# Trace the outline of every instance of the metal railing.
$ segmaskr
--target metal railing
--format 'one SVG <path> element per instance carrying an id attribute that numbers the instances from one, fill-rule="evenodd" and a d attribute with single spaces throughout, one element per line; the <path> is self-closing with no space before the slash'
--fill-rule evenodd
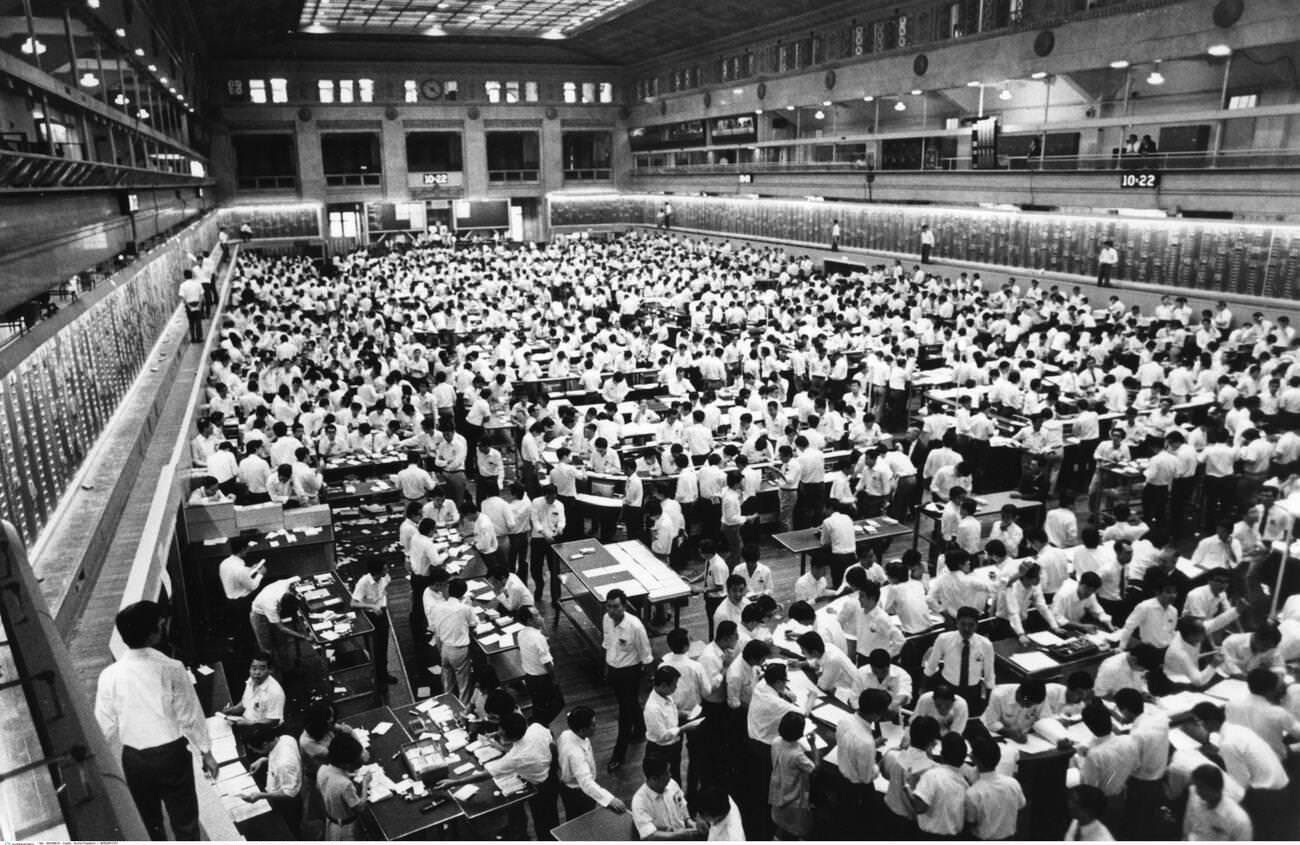
<path id="1" fill-rule="evenodd" d="M 58 188 L 76 188 L 87 189 L 100 188 L 153 187 L 179 184 L 195 186 L 205 184 L 210 180 L 183 173 L 129 167 L 101 162 L 69 159 L 34 153 L 0 150 L 0 189 L 23 190 L 38 190 Z"/>
<path id="2" fill-rule="evenodd" d="M 565 181 L 607 181 L 611 179 L 612 170 L 607 167 L 605 168 L 587 168 L 565 169 L 564 174 Z"/>
<path id="3" fill-rule="evenodd" d="M 1254 149 L 1120 155 L 1114 152 L 1105 154 L 1048 156 L 1003 155 L 999 156 L 999 167 L 991 170 L 1017 170 L 1067 172 L 1090 172 L 1120 170 L 1157 170 L 1162 171 L 1228 169 L 1300 169 L 1300 149 Z M 737 161 L 694 163 L 652 163 L 648 156 L 636 156 L 631 174 L 635 177 L 755 173 L 868 173 L 867 160 L 861 151 L 840 146 L 815 159 L 765 160 L 749 150 Z M 920 166 L 906 167 L 892 166 L 874 167 L 875 172 L 971 171 L 970 156 L 930 157 L 920 155 Z M 653 158 L 672 160 L 672 154 L 656 153 Z M 767 147 L 762 152 L 784 149 Z"/>
<path id="4" fill-rule="evenodd" d="M 535 183 L 540 181 L 540 169 L 532 169 L 498 170 L 488 170 L 488 181 L 496 183 Z"/>
<path id="5" fill-rule="evenodd" d="M 297 188 L 297 178 L 291 174 L 286 176 L 273 176 L 243 177 L 238 180 L 238 189 L 243 190 L 291 190 Z"/>
<path id="6" fill-rule="evenodd" d="M 364 172 L 362 173 L 329 173 L 325 174 L 326 185 L 330 187 L 369 187 L 380 186 L 382 174 L 378 172 Z"/>

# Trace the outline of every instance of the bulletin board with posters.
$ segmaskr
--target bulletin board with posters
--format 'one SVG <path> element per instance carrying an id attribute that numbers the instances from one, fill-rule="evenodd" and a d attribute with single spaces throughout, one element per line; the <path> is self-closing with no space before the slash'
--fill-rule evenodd
<path id="1" fill-rule="evenodd" d="M 1028 271 L 1040 270 L 1087 276 L 1096 273 L 1096 257 L 1104 240 L 1113 240 L 1120 255 L 1116 279 L 1201 290 L 1288 299 L 1300 298 L 1300 228 L 1251 224 L 1230 221 L 1182 219 L 1152 220 L 1007 212 L 978 209 L 934 208 L 791 200 L 647 195 L 556 196 L 549 200 L 552 226 L 654 223 L 656 210 L 667 200 L 674 206 L 674 228 L 777 239 L 798 244 L 825 244 L 833 220 L 841 221 L 842 246 L 891 253 L 918 254 L 920 225 L 928 223 L 936 235 L 935 255 L 947 259 L 993 264 Z"/>

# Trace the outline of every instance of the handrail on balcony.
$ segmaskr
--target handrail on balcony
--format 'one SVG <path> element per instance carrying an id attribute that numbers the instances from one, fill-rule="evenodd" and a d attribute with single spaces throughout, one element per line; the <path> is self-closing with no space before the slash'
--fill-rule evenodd
<path id="1" fill-rule="evenodd" d="M 207 179 L 188 174 L 146 169 L 95 161 L 62 158 L 38 153 L 9 150 L 0 150 L 0 189 L 39 190 L 57 188 L 149 187 L 157 185 L 204 184 Z"/>
<path id="2" fill-rule="evenodd" d="M 488 169 L 488 182 L 521 183 L 532 183 L 540 181 L 540 170 L 536 168 L 527 169 Z"/>

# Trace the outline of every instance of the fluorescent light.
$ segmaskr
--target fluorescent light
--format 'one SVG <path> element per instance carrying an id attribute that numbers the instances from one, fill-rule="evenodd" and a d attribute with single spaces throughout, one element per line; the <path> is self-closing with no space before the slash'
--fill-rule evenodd
<path id="1" fill-rule="evenodd" d="M 821 104 L 825 107 L 829 107 L 832 105 L 832 101 L 828 100 L 824 100 Z"/>
<path id="2" fill-rule="evenodd" d="M 44 120 L 45 116 L 42 110 L 37 109 L 32 112 L 33 119 L 38 120 Z"/>
<path id="3" fill-rule="evenodd" d="M 1166 81 L 1164 75 L 1157 70 L 1153 70 L 1147 77 L 1147 83 L 1154 86 L 1162 85 Z"/>
<path id="4" fill-rule="evenodd" d="M 89 8 L 94 9 L 100 8 L 100 0 L 87 0 L 87 4 Z"/>
<path id="5" fill-rule="evenodd" d="M 141 48 L 137 47 L 133 52 L 138 57 L 142 57 L 145 55 L 145 51 Z"/>
<path id="6" fill-rule="evenodd" d="M 148 63 L 147 68 L 150 72 L 157 72 L 157 66 L 154 64 L 149 64 Z"/>
<path id="7" fill-rule="evenodd" d="M 441 36 L 445 36 L 446 32 L 441 25 L 436 24 L 424 30 L 424 35 L 434 37 Z"/>
<path id="8" fill-rule="evenodd" d="M 124 38 L 126 36 L 126 32 L 124 28 L 119 27 L 114 30 L 115 35 L 120 38 Z"/>
<path id="9" fill-rule="evenodd" d="M 79 79 L 79 85 L 88 88 L 93 88 L 99 86 L 99 78 L 90 72 L 84 72 Z"/>
<path id="10" fill-rule="evenodd" d="M 1216 57 L 1226 57 L 1232 54 L 1232 48 L 1225 44 L 1217 44 L 1209 46 L 1208 51 L 1209 55 Z"/>
<path id="11" fill-rule="evenodd" d="M 876 99 L 873 95 L 864 95 L 863 100 L 866 102 L 872 102 Z"/>
<path id="12" fill-rule="evenodd" d="M 906 110 L 906 104 L 901 100 L 899 100 L 895 103 L 894 110 L 901 112 Z"/>
<path id="13" fill-rule="evenodd" d="M 756 115 L 760 115 L 764 113 L 764 111 L 762 108 L 758 108 L 754 111 Z"/>
<path id="14" fill-rule="evenodd" d="M 1038 71 L 1031 74 L 1031 78 L 1035 80 L 1040 80 L 1044 79 L 1048 76 L 1047 72 L 1043 71 Z"/>
<path id="15" fill-rule="evenodd" d="M 1110 61 L 1110 67 L 1114 69 L 1127 69 L 1130 65 L 1130 61 L 1121 59 L 1119 60 Z"/>
<path id="16" fill-rule="evenodd" d="M 909 93 L 913 96 L 919 96 L 923 93 L 921 89 L 912 89 Z"/>
<path id="17" fill-rule="evenodd" d="M 971 81 L 967 83 L 967 87 L 977 88 L 981 87 L 983 83 L 979 81 Z"/>
<path id="18" fill-rule="evenodd" d="M 548 40 L 561 40 L 567 37 L 563 31 L 559 29 L 553 29 L 546 32 L 541 37 Z"/>
<path id="19" fill-rule="evenodd" d="M 168 84 L 168 78 L 164 76 L 163 76 L 159 78 L 160 83 L 165 85 Z"/>
<path id="20" fill-rule="evenodd" d="M 1013 96 L 1009 90 L 1004 87 L 1000 92 L 998 96 L 1000 100 L 1007 101 L 1011 100 Z"/>
<path id="21" fill-rule="evenodd" d="M 796 106 L 792 105 L 788 105 L 786 108 L 787 110 L 792 111 L 796 109 Z"/>
<path id="22" fill-rule="evenodd" d="M 743 95 L 743 88 L 733 88 L 732 90 L 734 95 Z"/>

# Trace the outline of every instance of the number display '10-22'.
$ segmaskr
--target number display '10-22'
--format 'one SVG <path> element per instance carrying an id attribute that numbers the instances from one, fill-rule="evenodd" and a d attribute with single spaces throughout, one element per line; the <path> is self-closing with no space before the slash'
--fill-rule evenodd
<path id="1" fill-rule="evenodd" d="M 1121 189 L 1155 189 L 1160 187 L 1160 174 L 1152 172 L 1121 173 L 1120 184 Z"/>

